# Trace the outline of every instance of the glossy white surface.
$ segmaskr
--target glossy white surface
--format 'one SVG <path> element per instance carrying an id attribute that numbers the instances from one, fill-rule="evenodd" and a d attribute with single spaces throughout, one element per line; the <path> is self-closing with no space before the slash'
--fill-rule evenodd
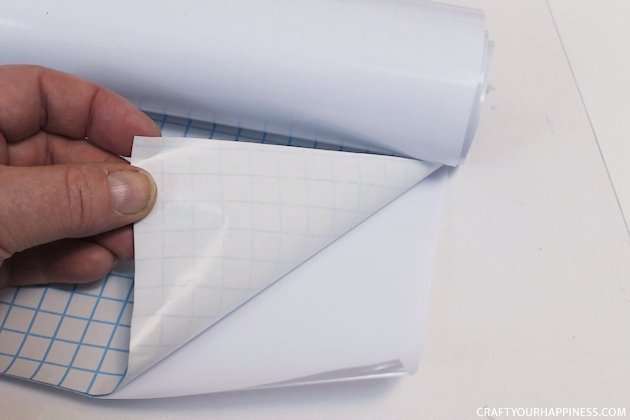
<path id="1" fill-rule="evenodd" d="M 101 3 L 62 0 L 52 6 L 44 2 L 7 2 L 0 13 L 0 62 L 37 63 L 65 70 L 108 86 L 139 103 L 146 110 L 301 138 L 353 145 L 450 165 L 459 163 L 473 137 L 489 51 L 481 12 L 424 2 L 369 0 L 312 0 L 308 1 L 260 0 L 205 1 L 185 0 L 167 4 L 145 0 L 130 2 L 120 0 Z"/>

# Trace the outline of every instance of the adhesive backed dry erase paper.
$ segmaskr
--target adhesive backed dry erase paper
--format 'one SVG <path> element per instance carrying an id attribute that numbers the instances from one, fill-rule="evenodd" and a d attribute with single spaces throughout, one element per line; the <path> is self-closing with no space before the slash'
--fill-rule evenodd
<path id="1" fill-rule="evenodd" d="M 154 211 L 135 226 L 135 298 L 131 332 L 130 355 L 128 375 L 132 378 L 156 363 L 312 256 L 433 172 L 439 165 L 398 157 L 237 142 L 196 140 L 136 138 L 131 163 L 152 173 L 160 191 Z"/>
<path id="2" fill-rule="evenodd" d="M 112 398 L 146 398 L 397 375 L 414 372 L 420 350 L 440 205 L 447 171 L 438 167 L 461 163 L 472 141 L 486 87 L 491 49 L 480 11 L 427 2 L 246 0 L 197 2 L 186 0 L 157 8 L 150 2 L 94 4 L 64 0 L 55 3 L 7 1 L 0 13 L 0 64 L 29 63 L 52 67 L 90 79 L 120 93 L 151 114 L 167 139 L 136 139 L 132 163 L 148 168 L 159 184 L 158 203 L 151 215 L 136 227 L 136 266 L 120 266 L 103 280 L 90 285 L 4 289 L 0 291 L 0 372 L 91 395 L 108 395 Z"/>

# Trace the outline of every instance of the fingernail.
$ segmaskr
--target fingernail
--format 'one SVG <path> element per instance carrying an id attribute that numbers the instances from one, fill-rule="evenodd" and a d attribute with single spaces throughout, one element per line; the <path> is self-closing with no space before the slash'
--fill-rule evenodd
<path id="1" fill-rule="evenodd" d="M 113 207 L 118 212 L 122 214 L 131 214 L 138 213 L 146 209 L 150 203 L 155 189 L 155 185 L 149 175 L 139 170 L 130 169 L 110 173 L 108 177 L 109 188 Z"/>

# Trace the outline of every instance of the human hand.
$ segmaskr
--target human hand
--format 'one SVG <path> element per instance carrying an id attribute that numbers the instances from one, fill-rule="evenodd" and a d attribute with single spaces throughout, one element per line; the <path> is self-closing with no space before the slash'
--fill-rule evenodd
<path id="1" fill-rule="evenodd" d="M 109 271 L 117 259 L 131 259 L 133 255 L 133 236 L 130 224 L 146 217 L 155 202 L 156 186 L 149 174 L 129 165 L 117 155 L 129 156 L 134 135 L 158 136 L 159 130 L 148 117 L 123 98 L 91 83 L 60 72 L 33 66 L 0 66 L 0 287 L 53 282 L 86 282 L 98 279 Z"/>

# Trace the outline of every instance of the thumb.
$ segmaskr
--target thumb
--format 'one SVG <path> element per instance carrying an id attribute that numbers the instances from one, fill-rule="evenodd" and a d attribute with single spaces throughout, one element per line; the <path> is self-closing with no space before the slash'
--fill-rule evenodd
<path id="1" fill-rule="evenodd" d="M 103 163 L 90 163 L 28 167 L 0 166 L 0 261 L 19 251 L 59 239 L 85 237 L 108 231 L 138 221 L 149 213 L 155 202 L 156 188 L 154 181 L 146 171 L 125 164 Z"/>

